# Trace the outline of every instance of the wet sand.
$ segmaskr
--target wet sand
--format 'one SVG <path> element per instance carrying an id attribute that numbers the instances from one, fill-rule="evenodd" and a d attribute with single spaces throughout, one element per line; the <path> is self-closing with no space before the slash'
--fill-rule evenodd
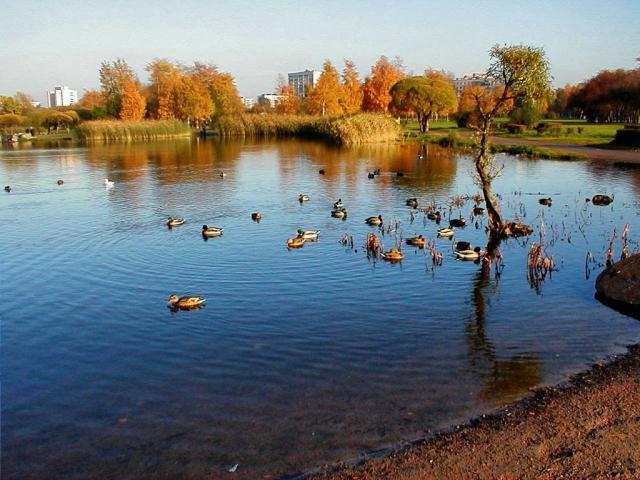
<path id="1" fill-rule="evenodd" d="M 554 479 L 562 478 L 581 479 L 605 478 L 640 479 L 640 344 L 630 348 L 627 354 L 613 358 L 609 363 L 597 363 L 589 371 L 576 375 L 561 385 L 536 389 L 531 395 L 492 414 L 475 419 L 468 423 L 399 449 L 389 455 L 378 458 L 370 458 L 359 464 L 345 464 L 328 467 L 305 478 L 341 480 L 368 479 L 401 479 L 405 480 L 434 479 Z"/>

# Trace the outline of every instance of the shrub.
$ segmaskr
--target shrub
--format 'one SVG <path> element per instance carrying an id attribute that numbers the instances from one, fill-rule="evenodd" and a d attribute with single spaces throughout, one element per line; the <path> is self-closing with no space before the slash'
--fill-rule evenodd
<path id="1" fill-rule="evenodd" d="M 527 126 L 522 124 L 518 124 L 510 123 L 509 124 L 505 124 L 504 128 L 510 133 L 513 134 L 520 134 L 525 132 L 527 128 Z"/>

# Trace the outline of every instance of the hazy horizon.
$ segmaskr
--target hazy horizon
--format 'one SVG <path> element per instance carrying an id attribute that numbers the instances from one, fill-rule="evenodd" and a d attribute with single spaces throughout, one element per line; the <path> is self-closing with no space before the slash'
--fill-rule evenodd
<path id="1" fill-rule="evenodd" d="M 363 79 L 380 55 L 401 57 L 407 70 L 420 74 L 427 67 L 449 71 L 458 76 L 487 69 L 489 48 L 495 44 L 527 44 L 544 48 L 550 61 L 555 86 L 579 82 L 604 69 L 636 67 L 640 51 L 640 2 L 629 0 L 612 1 L 605 6 L 597 1 L 530 2 L 462 1 L 452 4 L 443 1 L 394 3 L 382 1 L 340 3 L 334 0 L 320 2 L 300 1 L 272 1 L 257 5 L 243 0 L 214 5 L 195 0 L 128 3 L 118 0 L 109 3 L 69 1 L 52 9 L 48 3 L 39 0 L 4 6 L 4 47 L 1 52 L 0 95 L 12 95 L 17 91 L 28 93 L 41 102 L 45 102 L 45 91 L 57 85 L 66 85 L 82 94 L 86 90 L 99 88 L 98 70 L 102 61 L 123 58 L 132 66 L 142 81 L 147 81 L 145 65 L 155 58 L 165 58 L 185 64 L 200 61 L 215 64 L 235 77 L 240 95 L 251 97 L 274 90 L 277 74 L 308 69 L 320 69 L 325 59 L 329 59 L 341 70 L 344 58 L 353 59 Z"/>

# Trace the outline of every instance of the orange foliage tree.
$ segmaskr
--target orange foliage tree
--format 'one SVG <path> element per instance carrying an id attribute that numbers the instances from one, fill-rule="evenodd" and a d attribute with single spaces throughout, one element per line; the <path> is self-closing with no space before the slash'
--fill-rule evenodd
<path id="1" fill-rule="evenodd" d="M 210 117 L 214 111 L 214 104 L 206 85 L 188 76 L 183 76 L 174 87 L 175 98 L 173 110 L 177 118 L 199 127 L 200 123 Z"/>
<path id="2" fill-rule="evenodd" d="M 278 76 L 276 93 L 283 97 L 276 101 L 275 112 L 281 114 L 294 114 L 299 113 L 301 106 L 301 100 L 295 93 L 293 85 L 289 84 L 282 75 Z"/>
<path id="3" fill-rule="evenodd" d="M 342 113 L 342 109 L 341 102 L 344 95 L 338 72 L 328 59 L 323 65 L 323 70 L 315 86 L 308 95 L 307 103 L 310 114 L 331 115 L 336 115 Z"/>
<path id="4" fill-rule="evenodd" d="M 342 83 L 343 95 L 340 102 L 342 107 L 343 113 L 348 114 L 354 113 L 360 111 L 362 107 L 363 95 L 363 88 L 353 61 L 346 59 L 342 77 Z"/>
<path id="5" fill-rule="evenodd" d="M 180 69 L 167 60 L 163 59 L 156 59 L 148 64 L 145 69 L 149 74 L 150 83 L 147 88 L 147 100 L 150 116 L 156 119 L 169 119 L 177 117 L 175 109 L 175 90 L 182 77 L 182 73 Z"/>
<path id="6" fill-rule="evenodd" d="M 139 91 L 137 83 L 133 80 L 129 80 L 125 84 L 120 100 L 120 109 L 117 116 L 122 120 L 141 120 L 144 116 L 146 105 L 146 101 Z"/>
<path id="7" fill-rule="evenodd" d="M 244 106 L 239 95 L 232 75 L 225 72 L 219 72 L 216 66 L 199 62 L 195 62 L 193 67 L 186 70 L 192 79 L 205 85 L 209 91 L 215 107 L 215 115 L 223 115 L 237 114 L 244 111 Z"/>
<path id="8" fill-rule="evenodd" d="M 392 99 L 390 91 L 394 84 L 395 84 L 404 77 L 400 61 L 390 62 L 386 56 L 381 56 L 377 62 L 371 69 L 371 75 L 365 79 L 363 90 L 363 110 L 367 111 L 382 112 L 387 112 Z"/>
<path id="9" fill-rule="evenodd" d="M 106 105 L 106 100 L 104 96 L 101 92 L 94 90 L 87 90 L 79 101 L 79 106 L 84 109 L 91 110 L 98 108 L 104 108 Z"/>

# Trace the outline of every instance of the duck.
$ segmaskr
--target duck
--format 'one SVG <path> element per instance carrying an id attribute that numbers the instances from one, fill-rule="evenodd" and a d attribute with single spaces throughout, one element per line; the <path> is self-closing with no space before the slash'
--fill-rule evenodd
<path id="1" fill-rule="evenodd" d="M 186 309 L 197 308 L 203 305 L 206 301 L 205 297 L 195 296 L 185 296 L 179 297 L 173 293 L 168 299 L 169 307 L 174 308 Z"/>
<path id="2" fill-rule="evenodd" d="M 105 186 L 108 187 L 113 187 L 115 183 L 107 178 L 105 178 L 104 181 Z"/>
<path id="3" fill-rule="evenodd" d="M 58 179 L 60 180 L 57 180 L 57 185 L 60 186 L 64 184 L 64 181 L 62 179 Z"/>
<path id="4" fill-rule="evenodd" d="M 484 215 L 485 211 L 486 210 L 482 207 L 477 206 L 479 205 L 475 205 L 473 208 L 473 214 L 476 216 Z"/>
<path id="5" fill-rule="evenodd" d="M 594 196 L 591 200 L 594 205 L 599 206 L 606 206 L 613 202 L 613 197 L 608 197 L 610 196 L 604 195 L 599 194 Z"/>
<path id="6" fill-rule="evenodd" d="M 299 229 L 297 230 L 298 238 L 303 238 L 306 240 L 317 240 L 318 236 L 320 232 L 319 230 L 305 230 Z"/>
<path id="7" fill-rule="evenodd" d="M 419 203 L 417 198 L 410 198 L 406 200 L 406 205 L 415 208 L 417 208 Z"/>
<path id="8" fill-rule="evenodd" d="M 320 175 L 325 175 L 325 169 L 320 169 L 319 172 Z"/>
<path id="9" fill-rule="evenodd" d="M 4 188 L 5 192 L 11 192 L 12 189 L 11 186 L 7 185 Z"/>
<path id="10" fill-rule="evenodd" d="M 551 206 L 552 204 L 552 198 L 548 197 L 550 198 L 545 198 L 539 199 L 539 203 L 542 205 L 547 206 Z"/>
<path id="11" fill-rule="evenodd" d="M 298 198 L 299 202 L 303 202 L 311 200 L 310 199 L 310 197 L 308 195 L 300 194 Z"/>
<path id="12" fill-rule="evenodd" d="M 419 235 L 415 237 L 411 237 L 406 239 L 406 243 L 409 245 L 416 246 L 422 248 L 425 246 L 425 239 L 423 235 Z"/>
<path id="13" fill-rule="evenodd" d="M 219 172 L 219 176 L 220 178 L 224 178 L 226 177 L 226 173 L 222 171 Z"/>
<path id="14" fill-rule="evenodd" d="M 373 172 L 369 172 L 368 174 L 368 178 L 371 179 L 375 178 L 375 174 Z"/>
<path id="15" fill-rule="evenodd" d="M 449 238 L 453 236 L 455 232 L 452 228 L 445 228 L 447 227 L 438 229 L 437 234 L 440 237 Z"/>
<path id="16" fill-rule="evenodd" d="M 439 211 L 435 211 L 437 212 L 430 212 L 427 214 L 427 218 L 431 220 L 433 220 L 439 223 L 441 219 L 441 212 Z"/>
<path id="17" fill-rule="evenodd" d="M 185 223 L 185 219 L 183 218 L 178 218 L 168 217 L 167 222 L 166 221 L 167 226 L 172 227 L 181 225 Z"/>
<path id="18" fill-rule="evenodd" d="M 396 176 L 398 177 L 402 177 L 404 176 L 404 172 L 398 171 L 397 173 L 396 171 Z"/>
<path id="19" fill-rule="evenodd" d="M 449 224 L 450 222 L 450 227 L 465 227 L 466 225 L 466 221 L 462 218 L 455 219 L 454 217 L 454 219 L 450 219 Z"/>
<path id="20" fill-rule="evenodd" d="M 454 244 L 455 251 L 462 251 L 471 249 L 471 245 L 470 242 L 464 241 L 459 241 Z"/>
<path id="21" fill-rule="evenodd" d="M 387 251 L 382 253 L 381 256 L 383 260 L 394 262 L 400 261 L 404 258 L 404 254 L 399 250 L 395 248 L 391 248 L 391 249 Z"/>
<path id="22" fill-rule="evenodd" d="M 334 217 L 339 218 L 343 218 L 347 216 L 348 212 L 344 207 L 340 208 L 337 208 L 331 211 L 331 216 Z"/>
<path id="23" fill-rule="evenodd" d="M 287 241 L 287 247 L 290 248 L 299 248 L 303 246 L 305 242 L 305 238 L 300 237 L 297 237 L 293 238 L 289 238 Z"/>
<path id="24" fill-rule="evenodd" d="M 483 255 L 480 247 L 476 247 L 472 251 L 471 249 L 463 250 L 458 250 L 454 251 L 456 258 L 463 260 L 477 260 Z"/>
<path id="25" fill-rule="evenodd" d="M 251 214 L 252 221 L 253 220 L 258 222 L 261 220 L 262 216 L 260 212 L 255 212 Z"/>
<path id="26" fill-rule="evenodd" d="M 383 223 L 383 219 L 381 215 L 376 216 L 378 217 L 370 217 L 365 220 L 365 224 L 366 223 L 371 226 L 375 226 L 382 225 Z"/>
<path id="27" fill-rule="evenodd" d="M 381 175 L 381 171 L 379 167 L 378 169 L 377 169 L 373 172 L 375 176 L 379 176 Z"/>
<path id="28" fill-rule="evenodd" d="M 337 199 L 339 200 L 333 204 L 335 205 L 333 205 L 335 209 L 343 208 L 344 206 L 344 205 L 341 199 Z"/>
<path id="29" fill-rule="evenodd" d="M 222 236 L 224 231 L 223 227 L 210 227 L 206 225 L 202 225 L 202 235 L 207 238 L 211 237 L 215 237 Z"/>

